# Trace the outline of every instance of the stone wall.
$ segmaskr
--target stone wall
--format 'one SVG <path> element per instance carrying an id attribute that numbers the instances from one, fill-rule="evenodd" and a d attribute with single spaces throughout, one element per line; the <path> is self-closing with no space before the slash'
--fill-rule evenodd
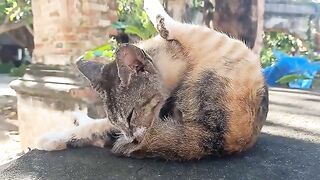
<path id="1" fill-rule="evenodd" d="M 35 63 L 62 65 L 73 63 L 77 57 L 90 48 L 100 45 L 106 42 L 107 36 L 112 31 L 111 22 L 117 20 L 116 1 L 112 0 L 32 0 L 32 6 L 34 18 L 34 35 L 35 47 L 33 59 Z"/>
<path id="2" fill-rule="evenodd" d="M 282 31 L 290 33 L 295 35 L 302 39 L 307 39 L 307 31 L 309 27 L 309 21 L 312 16 L 315 18 L 314 20 L 318 25 L 319 21 L 319 11 L 315 4 L 304 2 L 296 2 L 281 0 L 266 0 L 265 11 L 265 16 L 264 21 L 265 19 L 264 27 L 265 31 Z"/>

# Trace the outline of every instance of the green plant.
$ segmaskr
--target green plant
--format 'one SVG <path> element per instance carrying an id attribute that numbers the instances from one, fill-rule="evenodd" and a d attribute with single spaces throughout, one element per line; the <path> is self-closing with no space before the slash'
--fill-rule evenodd
<path id="1" fill-rule="evenodd" d="M 12 68 L 10 71 L 9 75 L 11 76 L 18 77 L 22 77 L 25 73 L 28 66 L 29 65 L 24 64 L 20 65 L 20 66 L 16 68 Z"/>
<path id="2" fill-rule="evenodd" d="M 114 55 L 116 50 L 118 46 L 116 40 L 112 38 L 105 44 L 97 47 L 91 50 L 86 52 L 84 56 L 84 60 L 89 60 L 98 57 L 103 57 L 107 59 L 107 61 L 113 61 L 114 59 Z"/>
<path id="3" fill-rule="evenodd" d="M 2 0 L 4 1 L 0 2 L 0 17 L 4 18 L 4 17 L 8 16 L 9 20 L 12 21 L 18 21 L 22 19 L 27 18 L 30 20 L 32 20 L 28 18 L 33 14 L 31 14 L 32 7 L 31 9 L 31 0 Z"/>
<path id="4" fill-rule="evenodd" d="M 302 46 L 302 41 L 292 35 L 281 32 L 266 32 L 265 34 L 264 41 L 263 39 L 264 46 L 261 52 L 261 58 L 262 66 L 264 67 L 269 66 L 275 63 L 276 59 L 274 56 L 272 51 L 275 49 L 282 51 L 289 54 L 295 53 L 299 52 L 299 47 Z"/>
<path id="5" fill-rule="evenodd" d="M 25 26 L 31 28 L 32 20 L 32 15 L 31 0 L 1 0 L 0 3 L 0 34 L 3 33 Z"/>
<path id="6" fill-rule="evenodd" d="M 153 25 L 149 20 L 147 15 L 143 9 L 143 0 L 118 0 L 118 11 L 119 21 L 113 23 L 113 27 L 119 30 L 123 30 L 126 34 L 138 36 L 141 39 L 147 39 L 153 37 L 157 32 Z M 101 57 L 105 58 L 109 61 L 114 60 L 114 54 L 118 46 L 116 41 L 114 39 L 110 39 L 106 44 L 102 45 L 91 50 L 85 53 L 84 58 L 85 60 L 89 60 L 96 57 Z"/>
<path id="7" fill-rule="evenodd" d="M 12 63 L 6 63 L 2 64 L 1 62 L 0 67 L 0 74 L 6 74 L 10 73 L 10 70 L 15 67 L 14 66 Z"/>
<path id="8" fill-rule="evenodd" d="M 142 39 L 146 39 L 150 38 L 156 34 L 156 30 L 153 25 L 148 18 L 147 14 L 146 13 L 143 9 L 143 0 L 119 0 L 118 3 L 118 11 L 119 21 L 114 23 L 113 27 L 120 30 L 124 30 L 125 33 L 131 35 L 135 35 Z"/>
<path id="9" fill-rule="evenodd" d="M 282 77 L 278 80 L 277 79 L 276 83 L 283 84 L 287 84 L 292 81 L 302 80 L 311 79 L 306 76 L 302 74 L 289 74 L 291 75 L 287 75 Z"/>

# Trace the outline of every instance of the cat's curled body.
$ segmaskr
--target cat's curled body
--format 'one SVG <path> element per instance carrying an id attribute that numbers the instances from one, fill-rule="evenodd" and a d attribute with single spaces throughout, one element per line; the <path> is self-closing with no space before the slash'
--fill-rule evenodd
<path id="1" fill-rule="evenodd" d="M 106 120 L 94 120 L 57 135 L 49 134 L 40 139 L 38 149 L 51 150 L 63 149 L 70 146 L 99 145 L 97 146 L 111 145 L 114 153 L 134 157 L 160 157 L 172 160 L 181 160 L 198 159 L 207 155 L 228 154 L 241 152 L 251 147 L 255 142 L 267 115 L 268 109 L 268 91 L 262 75 L 259 58 L 240 41 L 231 38 L 226 35 L 204 27 L 176 22 L 165 13 L 159 2 L 151 0 L 145 0 L 145 8 L 150 18 L 157 28 L 161 35 L 135 45 L 123 45 L 118 51 L 114 62 L 104 65 L 93 62 L 85 62 L 81 60 L 77 63 L 79 69 L 87 78 L 100 95 L 104 102 L 107 116 Z"/>

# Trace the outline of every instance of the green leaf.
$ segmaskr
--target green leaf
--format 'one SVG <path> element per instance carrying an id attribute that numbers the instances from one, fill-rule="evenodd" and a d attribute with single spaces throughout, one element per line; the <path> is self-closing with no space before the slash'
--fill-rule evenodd
<path id="1" fill-rule="evenodd" d="M 15 23 L 22 20 L 32 23 L 33 22 L 28 20 L 32 19 L 32 15 L 31 0 L 19 0 L 21 1 L 13 0 L 0 0 L 0 22 L 4 20 L 8 15 L 9 19 L 9 22 Z"/>
<path id="2" fill-rule="evenodd" d="M 101 56 L 109 58 L 113 58 L 114 54 L 114 52 L 112 51 L 107 51 L 103 52 L 103 55 Z"/>
<path id="3" fill-rule="evenodd" d="M 86 52 L 84 56 L 84 60 L 89 60 L 94 58 L 95 56 L 93 51 L 90 51 Z"/>
<path id="4" fill-rule="evenodd" d="M 104 44 L 102 45 L 97 47 L 92 50 L 93 51 L 101 51 L 112 50 L 112 45 L 108 44 Z"/>
<path id="5" fill-rule="evenodd" d="M 300 80 L 300 79 L 302 80 L 307 79 L 311 79 L 306 76 L 302 74 L 290 74 L 292 75 L 288 75 L 281 77 L 278 81 L 277 79 L 276 83 L 283 84 L 287 84 L 292 81 Z"/>
<path id="6" fill-rule="evenodd" d="M 137 27 L 132 25 L 128 25 L 126 29 L 125 28 L 125 33 L 130 34 L 136 35 L 143 39 L 147 39 L 148 37 L 148 35 L 147 35 Z"/>

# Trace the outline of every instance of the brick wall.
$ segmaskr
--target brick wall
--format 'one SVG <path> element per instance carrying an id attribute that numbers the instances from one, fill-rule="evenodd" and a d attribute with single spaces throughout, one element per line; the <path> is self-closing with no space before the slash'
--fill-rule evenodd
<path id="1" fill-rule="evenodd" d="M 34 35 L 35 47 L 33 61 L 35 63 L 39 63 L 59 65 L 72 64 L 75 60 L 75 59 L 85 51 L 106 42 L 109 32 L 114 31 L 111 27 L 111 23 L 117 19 L 116 6 L 116 0 L 32 0 L 32 6 L 34 18 Z"/>

